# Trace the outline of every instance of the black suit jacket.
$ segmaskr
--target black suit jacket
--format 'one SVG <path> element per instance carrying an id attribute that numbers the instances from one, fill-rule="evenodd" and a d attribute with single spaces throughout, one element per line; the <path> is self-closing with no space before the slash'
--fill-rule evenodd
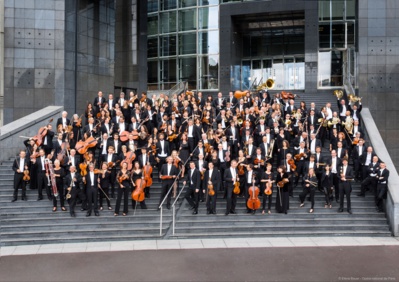
<path id="1" fill-rule="evenodd" d="M 90 188 L 91 186 L 90 171 L 87 171 L 87 175 L 83 177 L 85 177 L 86 185 L 85 183 L 86 188 Z M 94 183 L 94 187 L 97 188 L 98 186 L 98 175 L 94 174 L 94 179 L 93 177 Z"/>
<path id="2" fill-rule="evenodd" d="M 337 173 L 338 175 L 340 171 L 339 170 L 342 163 L 341 159 L 338 156 L 337 158 L 336 167 Z M 332 158 L 333 157 L 329 156 L 326 162 L 327 163 L 328 163 L 331 168 L 331 172 L 332 170 Z"/>
<path id="3" fill-rule="evenodd" d="M 203 185 L 202 189 L 205 190 L 207 190 L 208 183 L 209 179 L 212 183 L 214 187 L 215 192 L 219 191 L 222 180 L 221 178 L 220 171 L 215 167 L 213 170 L 210 180 L 209 177 L 209 170 L 205 171 L 204 176 Z"/>
<path id="4" fill-rule="evenodd" d="M 354 173 L 353 168 L 348 165 L 346 170 L 345 177 L 347 179 L 354 179 Z M 343 165 L 341 165 L 338 173 L 340 175 L 343 170 Z M 340 182 L 342 182 L 342 181 L 340 177 Z"/>
<path id="5" fill-rule="evenodd" d="M 58 125 L 62 124 L 62 118 L 63 117 L 59 118 L 58 117 L 56 125 L 58 129 Z M 66 124 L 67 126 L 70 125 L 70 119 L 67 118 L 66 120 Z"/>
<path id="6" fill-rule="evenodd" d="M 146 158 L 146 162 L 148 162 L 149 161 L 151 165 L 155 165 L 155 161 L 153 155 L 151 154 L 147 154 Z M 141 168 L 145 165 L 147 164 L 145 162 L 144 164 L 143 155 L 142 153 L 139 157 L 138 155 L 137 161 L 139 162 Z"/>
<path id="7" fill-rule="evenodd" d="M 114 152 L 118 154 L 120 154 L 122 151 L 122 143 L 119 139 L 118 142 L 118 143 L 116 146 L 115 141 L 114 139 L 112 140 L 111 140 L 109 145 L 114 147 Z"/>
<path id="8" fill-rule="evenodd" d="M 18 168 L 19 170 L 19 165 L 21 161 L 21 159 L 22 158 L 18 157 L 14 160 L 12 168 L 15 173 L 17 173 Z M 25 170 L 25 166 L 27 166 L 29 170 L 30 166 L 30 160 L 25 157 L 24 166 L 23 170 L 24 168 Z M 19 172 L 22 174 L 23 172 L 24 171 Z"/>
<path id="9" fill-rule="evenodd" d="M 168 173 L 167 168 L 168 170 L 168 165 L 167 163 L 163 164 L 160 172 L 161 177 L 163 175 L 168 175 Z M 177 176 L 179 172 L 178 168 L 177 168 L 172 164 L 171 166 L 170 173 L 169 175 L 176 176 Z M 172 181 L 173 183 L 174 179 L 169 179 L 171 180 L 162 180 L 165 181 Z"/>
<path id="10" fill-rule="evenodd" d="M 83 188 L 83 183 L 81 175 L 77 172 L 75 172 L 75 177 L 73 177 L 77 180 L 74 182 L 75 186 L 74 188 L 76 189 Z M 68 173 L 64 179 L 64 186 L 65 188 L 70 187 L 72 182 L 71 173 Z"/>
<path id="11" fill-rule="evenodd" d="M 232 188 L 234 184 L 235 180 L 235 178 L 234 180 L 231 172 L 231 168 L 229 168 L 224 171 L 224 181 L 225 181 L 228 188 Z M 236 175 L 238 175 L 238 172 L 236 168 L 235 172 L 236 170 Z"/>
<path id="12" fill-rule="evenodd" d="M 196 168 L 195 167 L 193 174 L 190 168 L 187 172 L 185 179 L 187 187 L 191 187 L 195 189 L 199 189 L 201 188 L 200 183 L 201 185 L 201 178 L 200 171 Z M 190 183 L 193 182 L 193 184 Z"/>
<path id="13" fill-rule="evenodd" d="M 169 142 L 165 140 L 164 141 L 164 152 L 168 157 L 170 154 Z M 162 152 L 162 147 L 160 141 L 158 141 L 156 145 L 157 150 L 157 154 L 161 154 Z"/>
<path id="14" fill-rule="evenodd" d="M 386 182 L 386 185 L 388 185 L 389 172 L 390 171 L 385 168 L 381 174 L 381 170 L 378 170 L 377 175 L 378 179 L 378 183 Z M 381 179 L 379 178 L 382 177 Z"/>

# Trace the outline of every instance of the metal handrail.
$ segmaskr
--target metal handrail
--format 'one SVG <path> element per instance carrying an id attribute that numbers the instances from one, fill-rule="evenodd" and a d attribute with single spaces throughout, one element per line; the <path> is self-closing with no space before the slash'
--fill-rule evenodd
<path id="1" fill-rule="evenodd" d="M 172 230 L 174 236 L 175 234 L 175 207 L 176 203 L 178 200 L 186 185 L 184 184 L 179 193 L 176 197 L 176 198 L 172 205 Z"/>
<path id="2" fill-rule="evenodd" d="M 173 183 L 170 187 L 167 193 L 161 202 L 158 208 L 160 209 L 160 236 L 162 236 L 162 232 L 163 214 L 163 205 L 169 194 L 170 194 L 175 183 L 178 179 L 182 171 L 183 170 L 180 170 Z M 197 145 L 192 151 L 186 161 L 183 165 L 185 168 L 185 166 L 190 159 L 191 159 L 191 155 L 195 150 L 198 146 L 198 143 Z"/>

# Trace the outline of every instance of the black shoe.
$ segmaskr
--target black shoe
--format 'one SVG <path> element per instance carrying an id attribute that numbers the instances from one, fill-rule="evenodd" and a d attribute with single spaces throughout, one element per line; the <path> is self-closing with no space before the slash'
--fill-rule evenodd
<path id="1" fill-rule="evenodd" d="M 365 194 L 360 193 L 356 195 L 359 197 L 365 197 Z"/>
<path id="2" fill-rule="evenodd" d="M 95 216 L 99 216 L 99 212 L 95 212 Z"/>
<path id="3" fill-rule="evenodd" d="M 192 215 L 193 214 L 194 215 L 198 214 L 198 211 L 193 211 Z"/>
<path id="4" fill-rule="evenodd" d="M 218 213 L 215 211 L 213 211 L 212 214 L 216 215 Z"/>
<path id="5" fill-rule="evenodd" d="M 82 208 L 81 207 L 81 211 L 84 211 L 88 209 Z"/>
<path id="6" fill-rule="evenodd" d="M 247 214 L 252 213 L 252 210 L 247 210 L 246 212 Z"/>
<path id="7" fill-rule="evenodd" d="M 351 214 L 352 214 L 352 211 L 351 210 L 347 210 L 348 213 Z"/>
<path id="8" fill-rule="evenodd" d="M 229 215 L 228 211 L 227 213 L 226 211 L 225 216 Z"/>
<path id="9" fill-rule="evenodd" d="M 76 217 L 75 213 L 71 213 L 71 217 Z"/>
<path id="10" fill-rule="evenodd" d="M 231 214 L 236 214 L 236 212 L 234 211 L 230 211 Z"/>
<path id="11" fill-rule="evenodd" d="M 338 208 L 338 212 L 341 212 L 339 213 L 343 212 L 343 210 L 341 207 L 339 210 Z"/>
<path id="12" fill-rule="evenodd" d="M 170 204 L 166 204 L 168 205 L 166 206 L 169 211 L 170 209 Z"/>
<path id="13" fill-rule="evenodd" d="M 51 201 L 53 200 L 51 196 L 48 196 L 48 200 Z"/>
<path id="14" fill-rule="evenodd" d="M 253 216 L 256 212 L 256 210 L 253 210 L 252 212 Z"/>
<path id="15" fill-rule="evenodd" d="M 15 198 L 14 199 L 13 198 L 11 202 L 14 202 L 18 200 Z"/>
<path id="16" fill-rule="evenodd" d="M 37 199 L 37 201 L 43 200 L 43 197 L 41 196 L 40 195 Z"/>
<path id="17" fill-rule="evenodd" d="M 213 214 L 212 213 L 211 211 L 207 211 L 208 216 L 209 214 Z"/>
<path id="18" fill-rule="evenodd" d="M 91 212 L 87 212 L 86 217 L 87 217 L 91 216 Z"/>
<path id="19" fill-rule="evenodd" d="M 22 197 L 23 202 L 24 201 L 27 201 L 27 197 Z"/>

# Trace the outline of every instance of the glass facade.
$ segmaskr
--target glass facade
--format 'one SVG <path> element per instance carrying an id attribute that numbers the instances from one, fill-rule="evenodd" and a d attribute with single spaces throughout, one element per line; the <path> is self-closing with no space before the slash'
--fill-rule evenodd
<path id="1" fill-rule="evenodd" d="M 355 13 L 356 5 L 355 0 L 319 0 L 319 46 L 318 61 L 327 63 L 319 64 L 318 73 L 318 88 L 339 88 L 343 86 L 345 73 L 355 76 L 356 57 L 354 52 L 355 44 L 355 21 L 356 17 Z"/>
<path id="2" fill-rule="evenodd" d="M 161 90 L 170 88 L 180 81 L 188 81 L 190 89 L 198 89 L 203 91 L 210 90 L 219 90 L 219 1 L 191 0 L 148 0 L 148 39 L 147 43 L 148 51 L 148 89 L 153 90 L 157 89 Z"/>

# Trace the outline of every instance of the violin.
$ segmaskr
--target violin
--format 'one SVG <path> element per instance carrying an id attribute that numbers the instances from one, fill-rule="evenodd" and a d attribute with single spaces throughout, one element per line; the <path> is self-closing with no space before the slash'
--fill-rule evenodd
<path id="1" fill-rule="evenodd" d="M 84 141 L 78 141 L 75 146 L 75 150 L 80 154 L 85 154 L 89 148 L 92 148 L 96 146 L 97 144 L 97 139 L 91 136 Z"/>
<path id="2" fill-rule="evenodd" d="M 294 159 L 291 159 L 287 161 L 290 166 L 291 170 L 295 171 L 296 169 L 296 167 Z"/>
<path id="3" fill-rule="evenodd" d="M 87 163 L 90 159 L 89 154 L 88 156 L 88 152 L 85 152 L 83 158 L 84 156 L 85 161 L 79 164 L 80 172 L 81 176 L 86 176 L 87 174 Z"/>
<path id="4" fill-rule="evenodd" d="M 140 178 L 135 181 L 135 188 L 131 195 L 132 199 L 135 201 L 141 202 L 144 201 L 145 197 L 144 188 L 147 187 L 146 183 L 144 179 Z"/>
<path id="5" fill-rule="evenodd" d="M 122 175 L 118 177 L 118 181 L 121 185 L 123 181 L 129 179 L 129 175 L 127 174 L 122 174 Z"/>
<path id="6" fill-rule="evenodd" d="M 269 176 L 269 178 L 267 182 L 266 183 L 266 187 L 264 191 L 265 194 L 269 196 L 272 194 L 272 183 L 276 181 L 273 181 L 275 180 L 271 181 L 271 176 Z"/>
<path id="7" fill-rule="evenodd" d="M 30 179 L 30 175 L 29 170 L 25 169 L 23 173 L 24 173 L 23 177 L 23 181 L 29 181 Z"/>
<path id="8" fill-rule="evenodd" d="M 299 161 L 303 156 L 304 158 L 305 153 L 298 153 L 300 154 L 296 154 L 294 157 L 295 161 Z"/>
<path id="9" fill-rule="evenodd" d="M 179 166 L 179 164 L 180 160 L 176 157 L 175 159 L 174 157 L 173 164 L 177 169 Z"/>
<path id="10" fill-rule="evenodd" d="M 247 207 L 250 209 L 254 210 L 254 211 L 260 208 L 261 203 L 258 197 L 260 191 L 258 187 L 254 185 L 254 179 L 253 182 L 252 186 L 248 189 L 249 198 L 247 201 Z"/>
<path id="11" fill-rule="evenodd" d="M 35 152 L 30 155 L 30 159 L 35 159 L 39 157 L 40 156 L 39 152 Z"/>
<path id="12" fill-rule="evenodd" d="M 281 188 L 284 187 L 285 183 L 287 183 L 290 181 L 286 178 L 284 178 L 284 179 L 278 182 L 277 185 L 280 189 Z"/>
<path id="13" fill-rule="evenodd" d="M 233 193 L 237 195 L 240 194 L 240 182 L 238 181 L 237 180 L 234 184 L 234 186 Z"/>
<path id="14" fill-rule="evenodd" d="M 353 140 L 352 144 L 355 145 L 357 145 L 359 142 L 359 138 L 357 137 L 356 136 Z"/>
<path id="15" fill-rule="evenodd" d="M 254 162 L 255 165 L 260 165 L 258 164 L 263 165 L 264 165 L 265 160 L 257 159 L 255 159 Z"/>
<path id="16" fill-rule="evenodd" d="M 128 140 L 129 138 L 128 137 L 130 133 L 129 131 L 122 131 L 119 136 L 120 140 L 123 142 L 129 141 Z M 138 134 L 136 129 L 136 135 L 137 135 L 136 139 L 138 138 Z"/>
<path id="17" fill-rule="evenodd" d="M 146 165 L 143 167 L 144 179 L 146 183 L 146 187 L 148 187 L 152 185 L 153 181 L 151 176 L 153 171 L 153 167 L 152 169 L 151 165 Z"/>
<path id="18" fill-rule="evenodd" d="M 81 115 L 75 124 L 76 127 L 82 127 L 82 116 L 84 115 Z"/>
<path id="19" fill-rule="evenodd" d="M 204 144 L 205 148 L 205 153 L 209 154 L 210 152 L 211 154 L 212 147 L 210 143 L 206 143 Z"/>
<path id="20" fill-rule="evenodd" d="M 243 164 L 239 164 L 238 169 L 238 175 L 242 176 L 243 175 L 245 174 L 244 167 L 244 165 Z"/>
<path id="21" fill-rule="evenodd" d="M 207 186 L 208 190 L 208 195 L 210 196 L 214 196 L 215 194 L 214 187 L 212 183 L 212 182 L 209 181 L 208 184 L 208 188 Z"/>
<path id="22" fill-rule="evenodd" d="M 175 140 L 178 136 L 179 135 L 174 133 L 170 135 L 167 137 L 167 139 L 170 143 L 171 142 Z"/>
<path id="23" fill-rule="evenodd" d="M 130 170 L 131 170 L 133 165 L 132 163 L 136 157 L 135 153 L 132 151 L 128 151 L 130 152 L 127 152 L 125 159 L 124 158 L 123 162 L 126 162 L 128 166 L 127 169 Z"/>
<path id="24" fill-rule="evenodd" d="M 156 154 L 157 148 L 156 149 L 156 144 L 152 144 L 154 145 L 151 145 L 151 151 L 153 156 L 157 155 Z"/>
<path id="25" fill-rule="evenodd" d="M 301 98 L 300 97 L 299 95 L 288 92 L 282 91 L 281 94 L 281 98 L 285 100 L 286 99 L 295 99 L 295 97 Z"/>
<path id="26" fill-rule="evenodd" d="M 67 142 L 63 142 L 61 145 L 61 151 L 57 154 L 57 158 L 60 162 L 61 165 L 64 165 L 66 157 L 67 147 L 68 146 Z"/>

